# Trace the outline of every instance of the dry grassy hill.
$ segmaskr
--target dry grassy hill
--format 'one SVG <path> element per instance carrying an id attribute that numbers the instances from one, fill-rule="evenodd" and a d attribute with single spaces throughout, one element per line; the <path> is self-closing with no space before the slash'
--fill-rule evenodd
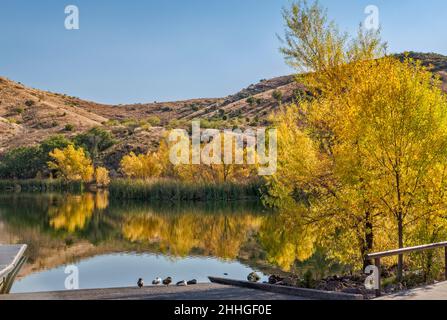
<path id="1" fill-rule="evenodd" d="M 65 95 L 29 88 L 23 85 L 4 78 L 0 78 L 0 154 L 17 147 L 35 145 L 53 135 L 60 134 L 71 137 L 95 127 L 102 127 L 112 132 L 118 143 L 102 155 L 103 162 L 109 167 L 116 167 L 123 155 L 132 151 L 139 153 L 155 147 L 167 126 L 184 126 L 187 121 L 197 118 L 214 120 L 221 119 L 226 119 L 217 125 L 225 126 L 230 119 L 240 119 L 238 124 L 242 126 L 261 124 L 273 110 L 277 109 L 279 102 L 272 97 L 273 90 L 281 91 L 283 102 L 291 101 L 294 94 L 294 90 L 299 87 L 293 80 L 293 76 L 286 76 L 262 81 L 226 98 L 200 99 L 172 102 L 125 105 L 104 105 Z M 160 119 L 160 123 L 155 125 L 148 125 L 144 120 L 154 117 Z M 257 123 L 252 123 L 255 118 Z"/>
<path id="2" fill-rule="evenodd" d="M 35 144 L 52 135 L 62 133 L 70 136 L 78 132 L 82 132 L 96 126 L 100 126 L 108 120 L 104 117 L 88 110 L 97 106 L 97 104 L 81 100 L 58 94 L 55 94 L 25 87 L 21 84 L 2 78 L 0 78 L 0 151 L 18 146 Z"/>

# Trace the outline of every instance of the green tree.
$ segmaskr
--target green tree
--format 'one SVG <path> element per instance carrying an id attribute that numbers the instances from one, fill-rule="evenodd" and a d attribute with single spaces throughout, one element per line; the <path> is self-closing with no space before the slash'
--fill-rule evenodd
<path id="1" fill-rule="evenodd" d="M 88 152 L 92 159 L 96 159 L 98 157 L 99 153 L 106 150 L 115 144 L 116 142 L 111 132 L 98 127 L 95 127 L 84 133 L 77 135 L 74 139 L 75 145 L 81 147 Z"/>
<path id="2" fill-rule="evenodd" d="M 254 97 L 252 96 L 250 96 L 250 97 L 246 99 L 246 102 L 251 106 L 253 106 L 256 101 Z"/>
<path id="3" fill-rule="evenodd" d="M 0 177 L 4 179 L 30 179 L 35 178 L 38 172 L 42 169 L 41 164 L 41 152 L 40 148 L 35 146 L 36 147 L 20 147 L 12 150 L 6 153 L 0 160 Z"/>
<path id="4" fill-rule="evenodd" d="M 55 149 L 63 149 L 67 147 L 69 145 L 73 143 L 63 135 L 56 135 L 51 137 L 50 137 L 42 142 L 40 145 L 41 151 L 41 152 L 48 158 L 43 160 L 45 163 L 50 160 L 49 153 Z"/>
<path id="5" fill-rule="evenodd" d="M 272 98 L 276 100 L 279 103 L 281 103 L 283 98 L 283 94 L 282 91 L 278 90 L 274 90 L 272 93 Z"/>

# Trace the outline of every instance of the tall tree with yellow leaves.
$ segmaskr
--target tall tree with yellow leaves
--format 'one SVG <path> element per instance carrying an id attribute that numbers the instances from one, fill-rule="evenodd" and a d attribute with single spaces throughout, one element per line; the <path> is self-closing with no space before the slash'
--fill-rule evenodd
<path id="1" fill-rule="evenodd" d="M 315 97 L 311 102 L 302 102 L 299 109 L 293 112 L 299 114 L 299 120 L 284 112 L 278 119 L 277 125 L 302 133 L 297 135 L 285 134 L 279 137 L 279 144 L 290 145 L 290 149 L 279 152 L 280 162 L 277 175 L 268 180 L 272 187 L 278 181 L 282 181 L 283 188 L 270 188 L 271 195 L 278 197 L 278 190 L 290 197 L 306 183 L 306 199 L 315 209 L 307 220 L 322 221 L 328 218 L 336 222 L 334 233 L 344 229 L 358 239 L 357 244 L 363 257 L 373 249 L 389 243 L 388 239 L 373 237 L 373 229 L 383 230 L 391 223 L 395 231 L 393 239 L 399 247 L 405 246 L 405 232 L 411 232 L 411 225 L 430 214 L 441 217 L 445 212 L 445 174 L 447 142 L 447 102 L 436 78 L 418 63 L 408 60 L 403 62 L 391 57 L 381 57 L 385 47 L 376 33 L 359 31 L 358 36 L 350 41 L 328 20 L 324 10 L 316 4 L 310 7 L 302 1 L 284 14 L 288 28 L 286 35 L 287 47 L 282 49 L 289 63 L 301 70 L 310 71 L 300 78 Z M 315 152 L 319 154 L 308 168 L 324 169 L 319 172 L 290 170 L 293 159 L 288 159 L 286 154 L 308 156 Z M 294 139 L 304 133 L 315 142 L 316 149 L 309 148 L 309 143 L 293 144 Z M 402 276 L 403 257 L 399 257 L 398 278 Z"/>
<path id="2" fill-rule="evenodd" d="M 257 155 L 254 147 L 243 146 L 243 143 L 238 143 L 239 140 L 244 140 L 244 135 L 231 132 L 217 133 L 208 143 L 201 144 L 201 164 L 194 164 L 192 161 L 192 147 L 189 148 L 190 158 L 189 164 L 180 164 L 175 167 L 177 174 L 182 180 L 191 182 L 198 181 L 207 183 L 244 182 L 252 180 L 256 175 L 256 169 L 258 161 Z M 219 154 L 214 155 L 215 151 Z M 210 161 L 211 157 L 214 160 Z"/>
<path id="3" fill-rule="evenodd" d="M 158 178 L 162 172 L 163 167 L 158 153 L 150 153 L 137 155 L 132 152 L 128 155 L 124 156 L 121 162 L 121 169 L 127 177 L 133 178 L 144 179 Z"/>
<path id="4" fill-rule="evenodd" d="M 82 148 L 75 148 L 72 144 L 63 149 L 56 149 L 49 153 L 50 157 L 55 160 L 48 162 L 48 167 L 53 170 L 56 170 L 61 177 L 68 181 L 80 181 L 88 183 L 93 179 L 94 172 L 94 168 L 90 159 L 86 155 Z"/>

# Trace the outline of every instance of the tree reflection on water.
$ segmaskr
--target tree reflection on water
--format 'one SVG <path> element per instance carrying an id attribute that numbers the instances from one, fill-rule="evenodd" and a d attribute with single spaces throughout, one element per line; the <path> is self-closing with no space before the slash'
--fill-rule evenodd
<path id="1" fill-rule="evenodd" d="M 51 260 L 52 266 L 66 264 L 69 256 L 73 259 L 113 252 L 132 252 L 161 254 L 176 259 L 190 256 L 213 257 L 225 260 L 238 260 L 255 267 L 279 271 L 301 273 L 297 267 L 301 263 L 321 255 L 318 246 L 319 230 L 313 225 L 307 226 L 297 223 L 301 211 L 296 209 L 277 212 L 264 208 L 260 202 L 208 202 L 200 203 L 192 202 L 152 203 L 131 201 L 127 202 L 119 202 L 109 198 L 107 192 L 78 194 L 17 194 L 0 196 L 0 219 L 13 242 L 25 242 L 30 244 L 30 259 L 34 269 L 48 268 Z M 326 260 L 317 267 L 323 276 L 330 267 L 330 263 Z"/>

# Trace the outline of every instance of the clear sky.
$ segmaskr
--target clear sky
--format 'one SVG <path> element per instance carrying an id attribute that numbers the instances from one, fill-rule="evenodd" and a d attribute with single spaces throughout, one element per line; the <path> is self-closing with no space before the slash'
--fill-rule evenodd
<path id="1" fill-rule="evenodd" d="M 283 34 L 281 8 L 290 4 L 288 0 L 65 0 L 0 0 L 0 75 L 37 88 L 77 96 L 81 98 L 107 103 L 130 103 L 175 100 L 203 97 L 221 97 L 235 92 L 261 79 L 292 73 L 277 50 L 280 44 L 275 34 Z M 390 52 L 409 50 L 447 54 L 447 39 L 445 35 L 447 28 L 447 0 L 320 0 L 321 4 L 328 7 L 330 16 L 337 21 L 342 29 L 353 32 L 365 18 L 364 9 L 369 3 L 378 6 L 384 39 L 389 42 Z M 80 12 L 80 30 L 66 30 L 64 26 L 66 5 L 78 5 Z"/>

